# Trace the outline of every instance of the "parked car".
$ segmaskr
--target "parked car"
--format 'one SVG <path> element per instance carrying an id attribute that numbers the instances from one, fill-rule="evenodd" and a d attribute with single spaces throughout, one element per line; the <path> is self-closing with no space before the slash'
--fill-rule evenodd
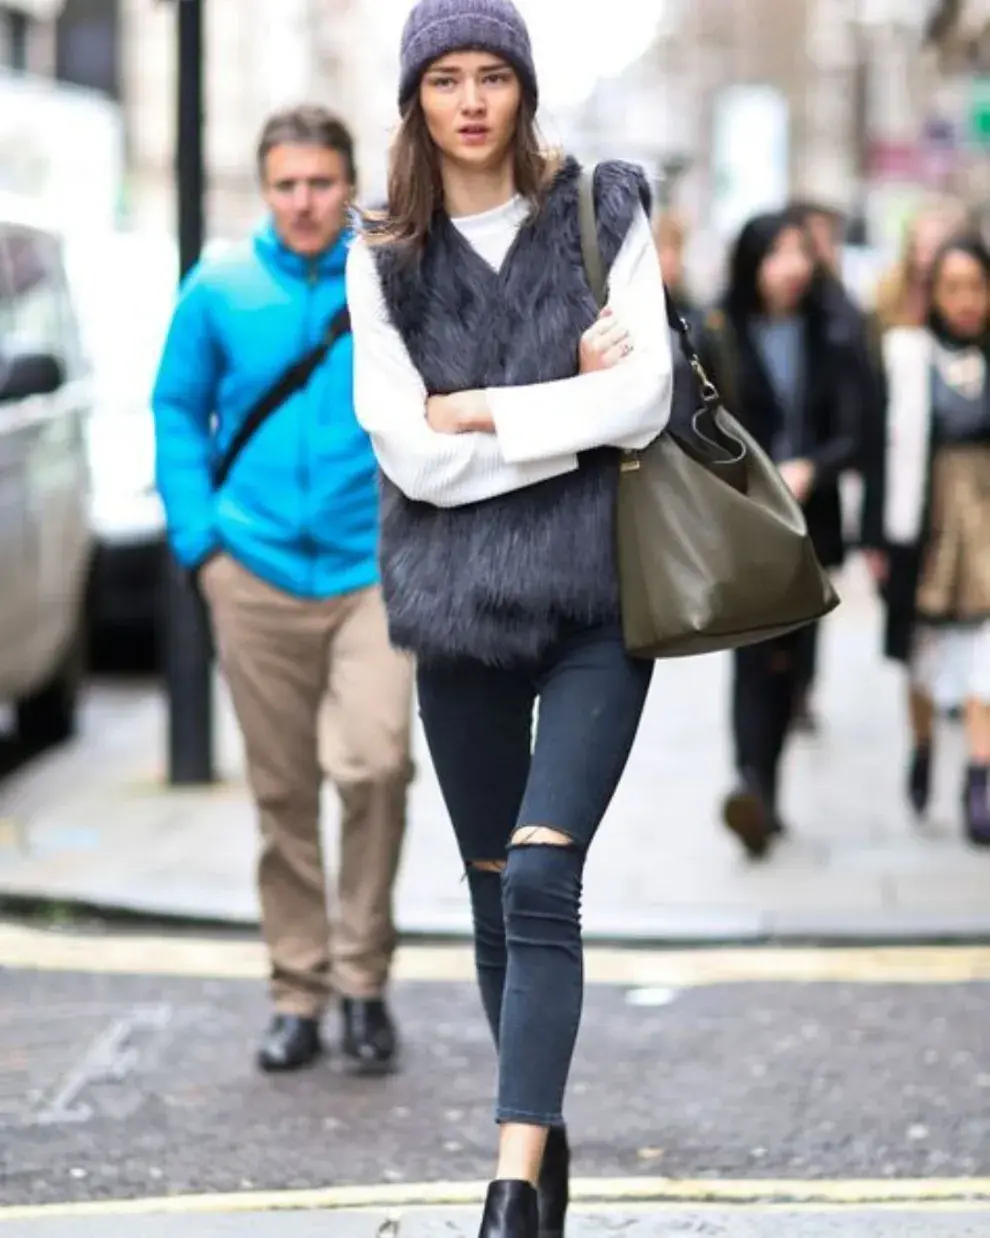
<path id="1" fill-rule="evenodd" d="M 179 267 L 176 242 L 167 234 L 115 232 L 101 236 L 87 235 L 67 247 L 68 274 L 79 313 L 84 347 L 93 369 L 93 411 L 87 434 L 92 483 L 90 521 L 96 543 L 89 599 L 89 619 L 94 653 L 154 653 L 161 616 L 166 543 L 164 510 L 155 486 L 154 433 L 150 394 L 174 304 Z M 208 253 L 219 252 L 229 241 L 211 240 Z"/>
<path id="2" fill-rule="evenodd" d="M 33 224 L 28 215 L 0 202 L 0 699 L 13 707 L 19 740 L 31 750 L 67 739 L 74 732 L 86 647 L 85 603 L 92 545 L 88 519 L 88 465 L 84 427 L 89 408 L 90 386 L 64 270 L 60 241 L 55 233 Z"/>
<path id="3" fill-rule="evenodd" d="M 101 663 L 105 653 L 127 659 L 153 657 L 160 614 L 165 544 L 164 511 L 155 485 L 153 424 L 149 398 L 175 294 L 178 261 L 172 238 L 118 232 L 70 240 L 66 253 L 69 278 L 79 312 L 83 345 L 93 371 L 93 405 L 87 428 L 87 444 L 92 485 L 88 515 L 95 543 L 88 606 L 92 654 Z"/>

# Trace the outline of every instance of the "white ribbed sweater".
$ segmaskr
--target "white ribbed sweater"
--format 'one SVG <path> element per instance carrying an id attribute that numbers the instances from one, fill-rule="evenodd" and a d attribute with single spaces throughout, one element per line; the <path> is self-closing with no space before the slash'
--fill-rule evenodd
<path id="1" fill-rule="evenodd" d="M 497 432 L 451 435 L 434 432 L 425 419 L 427 391 L 399 333 L 389 318 L 373 257 L 361 239 L 354 242 L 347 265 L 347 294 L 353 328 L 355 416 L 370 435 L 381 469 L 407 497 L 442 507 L 453 507 L 500 495 L 577 469 L 579 452 L 600 446 L 641 448 L 661 431 L 669 418 L 672 369 L 662 278 L 648 220 L 641 208 L 609 272 L 609 305 L 629 330 L 635 344 L 634 352 L 610 370 L 539 384 L 488 389 L 486 393 Z M 493 210 L 451 221 L 494 270 L 499 269 L 525 218 L 528 206 L 520 196 Z"/>

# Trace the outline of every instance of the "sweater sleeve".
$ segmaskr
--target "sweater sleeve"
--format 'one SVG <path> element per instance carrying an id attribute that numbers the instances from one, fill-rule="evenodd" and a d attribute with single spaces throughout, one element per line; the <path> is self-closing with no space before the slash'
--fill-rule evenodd
<path id="1" fill-rule="evenodd" d="M 444 434 L 433 431 L 426 419 L 427 391 L 400 334 L 389 318 L 378 273 L 367 245 L 358 238 L 350 250 L 347 267 L 347 294 L 353 330 L 355 414 L 369 435 L 382 471 L 407 497 L 439 507 L 453 507 L 492 498 L 578 469 L 576 453 L 563 451 L 534 460 L 507 463 L 496 435 L 486 433 Z"/>
<path id="2" fill-rule="evenodd" d="M 630 332 L 635 346 L 632 353 L 612 369 L 541 384 L 488 389 L 486 393 L 505 460 L 517 463 L 546 459 L 602 446 L 643 448 L 664 429 L 669 418 L 673 383 L 673 370 L 663 282 L 656 250 L 646 213 L 640 207 L 608 275 L 608 304 Z"/>

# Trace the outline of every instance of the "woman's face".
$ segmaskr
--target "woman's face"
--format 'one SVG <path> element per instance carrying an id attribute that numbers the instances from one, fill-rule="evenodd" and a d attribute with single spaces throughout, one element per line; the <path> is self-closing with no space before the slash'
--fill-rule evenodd
<path id="1" fill-rule="evenodd" d="M 683 249 L 680 243 L 670 237 L 662 237 L 657 240 L 657 248 L 661 270 L 665 281 L 670 288 L 680 288 L 684 275 Z"/>
<path id="2" fill-rule="evenodd" d="M 934 307 L 948 328 L 956 335 L 963 338 L 974 339 L 985 333 L 990 307 L 990 288 L 984 268 L 974 257 L 959 250 L 950 250 L 942 260 L 938 270 L 933 290 Z"/>
<path id="3" fill-rule="evenodd" d="M 464 51 L 449 54 L 434 62 L 424 74 L 420 88 L 420 100 L 430 136 L 444 157 L 459 164 L 476 168 L 499 167 L 511 148 L 515 134 L 521 99 L 521 86 L 515 70 L 504 60 L 490 53 L 477 51 Z"/>
<path id="4" fill-rule="evenodd" d="M 945 212 L 934 212 L 919 216 L 915 222 L 912 232 L 911 251 L 911 264 L 915 274 L 920 279 L 927 279 L 937 253 L 953 232 L 956 221 L 954 217 Z"/>
<path id="5" fill-rule="evenodd" d="M 797 309 L 810 284 L 814 269 L 808 241 L 802 229 L 796 226 L 788 226 L 781 230 L 760 266 L 757 279 L 758 291 L 767 310 L 773 313 L 788 313 Z"/>

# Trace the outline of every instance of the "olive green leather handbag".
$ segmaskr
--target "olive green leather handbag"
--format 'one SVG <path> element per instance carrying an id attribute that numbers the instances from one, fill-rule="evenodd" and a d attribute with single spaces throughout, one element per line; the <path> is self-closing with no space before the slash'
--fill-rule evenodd
<path id="1" fill-rule="evenodd" d="M 618 565 L 624 638 L 627 649 L 636 657 L 660 659 L 730 649 L 775 637 L 820 619 L 838 605 L 838 595 L 816 556 L 802 510 L 767 454 L 724 407 L 692 344 L 687 326 L 666 296 L 667 316 L 697 383 L 700 403 L 687 425 L 670 426 L 642 450 L 623 452 L 620 464 L 617 517 Z M 582 249 L 589 282 L 600 306 L 606 301 L 606 276 L 598 244 L 591 172 L 582 175 L 579 199 Z"/>

